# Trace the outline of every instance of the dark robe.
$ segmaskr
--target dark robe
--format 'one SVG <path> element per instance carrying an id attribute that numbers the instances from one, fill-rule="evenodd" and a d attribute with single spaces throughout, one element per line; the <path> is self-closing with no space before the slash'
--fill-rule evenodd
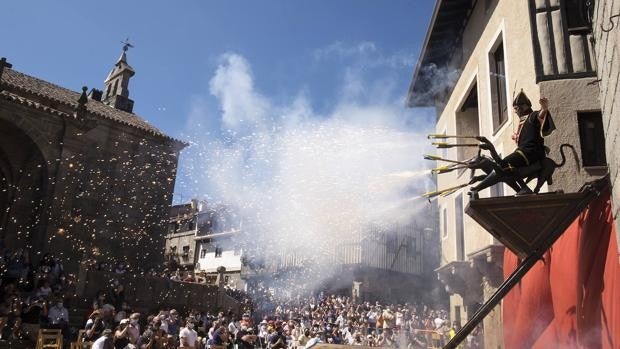
<path id="1" fill-rule="evenodd" d="M 529 164 L 539 161 L 545 157 L 546 153 L 544 143 L 544 136 L 547 136 L 556 128 L 550 114 L 548 111 L 542 127 L 539 118 L 538 120 L 539 111 L 532 111 L 520 121 L 518 140 L 518 151 L 522 152 Z"/>

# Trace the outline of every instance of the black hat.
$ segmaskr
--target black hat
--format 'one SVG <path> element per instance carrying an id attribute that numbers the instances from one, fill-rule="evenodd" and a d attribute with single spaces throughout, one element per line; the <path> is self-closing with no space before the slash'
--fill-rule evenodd
<path id="1" fill-rule="evenodd" d="M 533 106 L 531 102 L 524 92 L 522 88 L 521 90 L 514 100 L 513 102 L 513 106 L 518 106 L 516 105 L 525 104 L 529 107 Z"/>

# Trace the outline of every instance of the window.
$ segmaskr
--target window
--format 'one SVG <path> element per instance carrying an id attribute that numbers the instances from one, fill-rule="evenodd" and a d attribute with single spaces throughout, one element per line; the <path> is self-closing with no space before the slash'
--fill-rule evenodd
<path id="1" fill-rule="evenodd" d="M 503 43 L 500 41 L 494 51 L 489 54 L 489 59 L 491 94 L 492 107 L 493 129 L 494 134 L 508 119 L 508 108 L 506 94 L 506 87 L 505 64 L 503 48 Z"/>
<path id="2" fill-rule="evenodd" d="M 225 277 L 224 275 L 224 282 L 225 284 L 229 284 L 230 280 L 230 276 L 226 275 Z"/>
<path id="3" fill-rule="evenodd" d="M 578 124 L 581 148 L 582 162 L 584 167 L 597 166 L 606 166 L 605 143 L 601 111 L 597 112 L 590 112 L 578 113 Z"/>
<path id="4" fill-rule="evenodd" d="M 200 254 L 200 258 L 205 258 L 206 256 L 207 251 L 204 247 L 202 248 L 201 249 Z"/>
<path id="5" fill-rule="evenodd" d="M 223 251 L 221 247 L 217 247 L 216 245 L 215 250 L 215 257 L 217 258 L 222 257 L 222 255 Z"/>
<path id="6" fill-rule="evenodd" d="M 470 85 L 467 94 L 464 98 L 461 105 L 455 113 L 455 120 L 456 134 L 462 136 L 475 136 L 480 134 L 479 121 L 479 113 L 477 87 L 477 78 L 475 78 Z M 478 149 L 475 147 L 457 147 L 457 160 L 466 160 L 475 156 Z M 464 169 L 459 169 L 458 172 L 459 177 L 465 170 Z M 463 140 L 458 140 L 457 143 L 463 143 Z"/>
<path id="7" fill-rule="evenodd" d="M 189 259 L 190 248 L 187 244 L 186 246 L 183 246 L 182 251 L 183 249 L 182 257 L 183 255 L 183 259 Z"/>
<path id="8" fill-rule="evenodd" d="M 564 0 L 560 3 L 564 4 L 564 9 L 566 14 L 566 18 L 568 31 L 572 33 L 577 32 L 590 32 L 591 28 L 593 9 L 593 5 L 594 1 L 590 0 Z"/>
<path id="9" fill-rule="evenodd" d="M 442 233 L 442 237 L 445 238 L 448 236 L 447 217 L 447 210 L 444 208 L 441 213 L 442 217 L 442 229 L 441 227 Z"/>
<path id="10" fill-rule="evenodd" d="M 463 261 L 465 256 L 464 250 L 464 232 L 463 209 L 463 197 L 460 193 L 455 199 L 455 213 L 456 243 L 456 260 Z"/>

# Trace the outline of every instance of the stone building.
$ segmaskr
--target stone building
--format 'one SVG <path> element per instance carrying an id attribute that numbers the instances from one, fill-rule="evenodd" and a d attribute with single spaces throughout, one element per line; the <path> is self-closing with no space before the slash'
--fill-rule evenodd
<path id="1" fill-rule="evenodd" d="M 242 274 L 243 255 L 244 251 L 242 245 L 239 240 L 242 235 L 238 229 L 230 229 L 230 230 L 215 232 L 198 236 L 196 238 L 198 245 L 198 254 L 196 266 L 196 272 L 205 275 L 208 283 L 215 283 L 221 270 L 223 278 L 222 281 L 226 286 L 241 290 L 245 290 L 245 280 Z"/>
<path id="2" fill-rule="evenodd" d="M 189 203 L 171 206 L 168 228 L 165 245 L 167 263 L 169 268 L 192 271 L 206 279 L 207 283 L 215 284 L 218 277 L 218 268 L 224 267 L 223 284 L 239 289 L 244 289 L 245 284 L 241 276 L 241 269 L 243 253 L 242 242 L 240 238 L 239 222 L 230 213 L 225 206 L 219 205 L 208 206 L 206 202 L 193 200 Z"/>
<path id="3" fill-rule="evenodd" d="M 620 126 L 618 122 L 618 116 L 620 112 L 620 90 L 618 89 L 620 69 L 620 25 L 619 21 L 620 9 L 620 1 L 616 0 L 596 1 L 593 19 L 593 36 L 595 59 L 598 64 L 597 72 L 600 95 L 599 99 L 603 117 L 603 124 L 605 135 L 605 143 L 606 155 L 609 166 L 614 212 L 614 217 L 618 216 L 620 201 L 620 181 L 618 174 L 620 163 L 620 153 L 616 151 L 620 146 Z M 620 228 L 617 225 L 617 233 L 620 234 Z M 620 235 L 616 239 L 620 245 Z"/>
<path id="4" fill-rule="evenodd" d="M 206 208 L 206 204 L 193 199 L 190 203 L 175 205 L 170 208 L 169 220 L 168 225 L 165 243 L 165 258 L 170 269 L 194 270 L 197 259 L 196 253 L 197 249 L 196 237 L 199 230 L 209 229 L 208 224 L 208 220 L 203 219 L 204 215 L 207 215 Z"/>
<path id="5" fill-rule="evenodd" d="M 162 247 L 175 180 L 179 153 L 186 145 L 161 132 L 141 117 L 133 113 L 133 102 L 129 97 L 129 80 L 136 73 L 128 63 L 126 47 L 105 81 L 104 92 L 92 88 L 88 96 L 86 86 L 79 93 L 14 70 L 3 58 L 0 64 L 0 238 L 8 248 L 26 248 L 44 253 L 51 252 L 63 258 L 67 269 L 73 270 L 79 260 L 87 258 L 108 259 L 118 258 L 142 267 L 159 265 L 163 258 Z"/>
<path id="6" fill-rule="evenodd" d="M 501 0 L 475 1 L 469 0 L 445 1 L 437 0 L 408 94 L 408 105 L 412 107 L 435 107 L 437 112 L 436 133 L 456 135 L 482 135 L 492 141 L 500 154 L 508 155 L 517 147 L 511 137 L 517 130 L 518 120 L 512 111 L 512 99 L 523 88 L 537 109 L 540 96 L 550 99 L 550 110 L 558 129 L 544 141 L 551 150 L 549 156 L 559 162 L 559 145 L 567 142 L 574 146 L 575 152 L 568 152 L 566 165 L 556 170 L 553 185 L 548 190 L 577 191 L 583 183 L 605 175 L 607 171 L 598 86 L 596 82 L 597 61 L 593 53 L 591 27 L 588 23 L 589 2 L 576 0 L 533 0 L 523 1 Z M 464 323 L 495 290 L 502 281 L 503 246 L 463 212 L 469 201 L 466 187 L 451 195 L 438 198 L 442 253 L 441 267 L 436 272 L 450 294 L 450 311 L 452 320 Z M 484 321 L 484 340 L 486 348 L 503 348 L 501 328 L 501 308 L 497 307 Z M 470 181 L 469 171 L 456 171 L 438 176 L 437 188 L 447 188 Z M 453 148 L 443 152 L 442 157 L 464 160 L 476 155 L 476 148 Z M 510 188 L 501 184 L 485 190 L 481 196 L 512 195 Z"/>

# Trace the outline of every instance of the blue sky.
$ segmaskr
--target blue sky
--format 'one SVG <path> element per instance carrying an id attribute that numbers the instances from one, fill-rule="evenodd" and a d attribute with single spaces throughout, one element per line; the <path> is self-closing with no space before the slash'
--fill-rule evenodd
<path id="1" fill-rule="evenodd" d="M 179 138 L 194 137 L 197 129 L 221 138 L 223 109 L 222 94 L 232 93 L 233 104 L 236 91 L 214 88 L 214 77 L 219 68 L 226 69 L 234 61 L 251 80 L 251 91 L 269 106 L 268 111 L 290 109 L 301 96 L 311 111 L 309 118 L 328 118 L 333 116 L 337 105 L 353 105 L 368 109 L 389 105 L 410 120 L 405 125 L 414 127 L 416 122 L 410 111 L 404 109 L 404 97 L 431 16 L 433 1 L 396 0 L 250 1 L 111 1 L 100 2 L 71 0 L 61 1 L 39 1 L 21 0 L 3 3 L 0 12 L 0 56 L 6 56 L 15 69 L 77 91 L 82 86 L 102 88 L 104 78 L 121 52 L 120 40 L 128 36 L 135 47 L 128 54 L 128 60 L 137 72 L 130 85 L 130 97 L 136 101 L 134 111 L 165 132 Z M 208 126 L 209 130 L 193 127 L 198 114 Z M 177 184 L 177 193 L 197 194 Z M 425 111 L 424 122 L 432 120 Z M 231 79 L 237 75 L 223 74 Z"/>

